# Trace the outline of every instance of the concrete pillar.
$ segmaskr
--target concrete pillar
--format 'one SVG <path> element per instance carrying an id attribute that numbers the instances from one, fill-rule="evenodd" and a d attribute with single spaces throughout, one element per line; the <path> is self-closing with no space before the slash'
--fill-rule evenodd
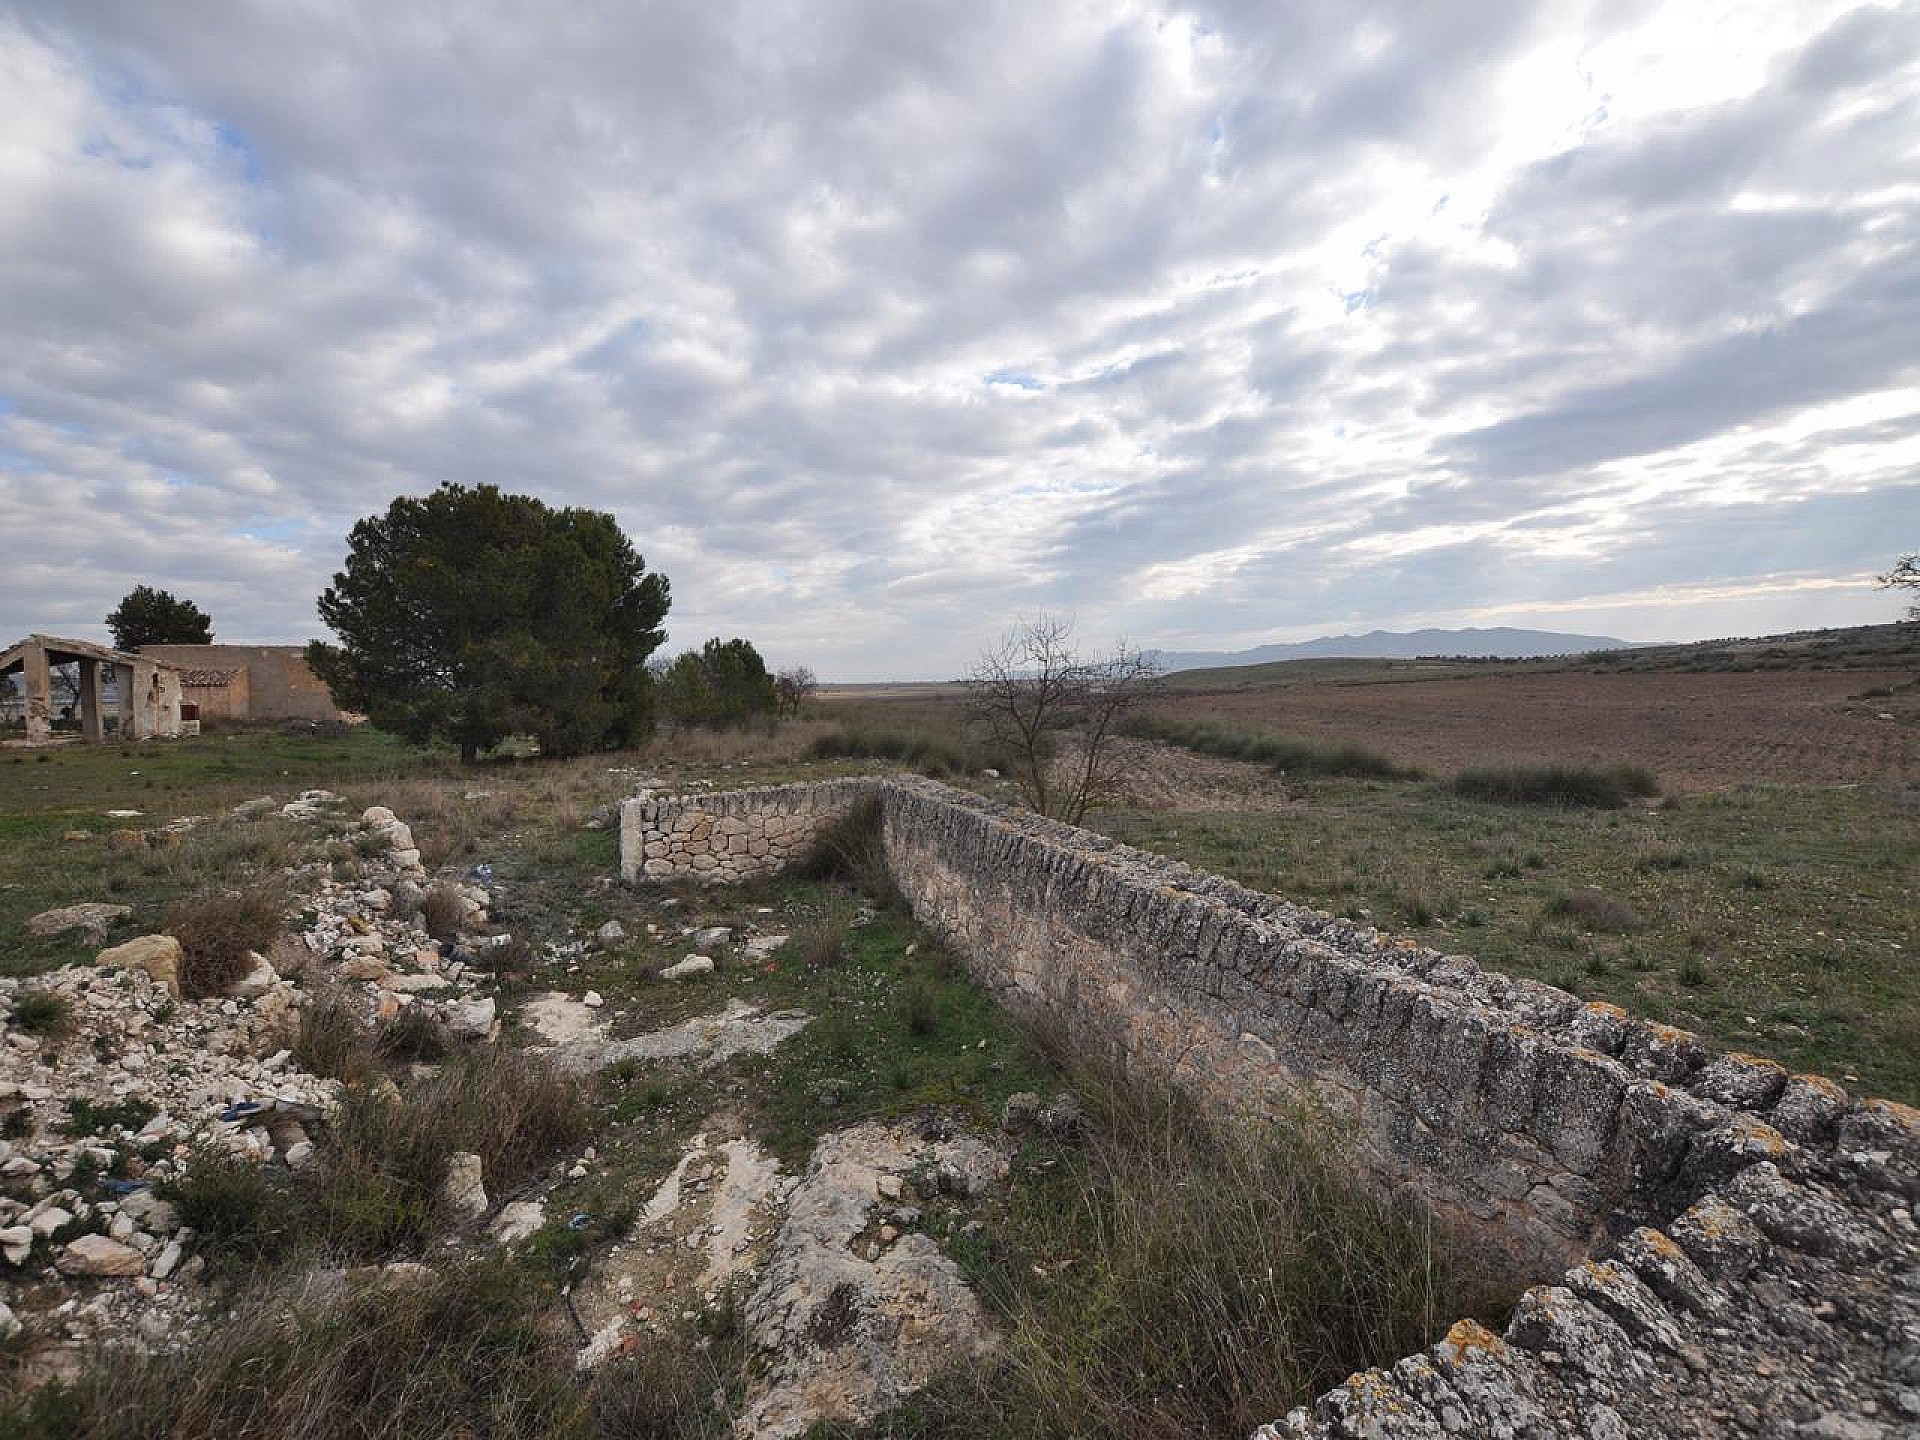
<path id="1" fill-rule="evenodd" d="M 49 743 L 52 737 L 51 722 L 50 668 L 45 648 L 29 642 L 22 652 L 23 668 L 22 675 L 25 694 L 25 730 L 28 743 Z"/>
<path id="2" fill-rule="evenodd" d="M 87 741 L 98 742 L 104 738 L 101 707 L 100 661 L 83 656 L 78 662 L 79 676 L 79 695 L 78 700 L 83 738 Z"/>
<path id="3" fill-rule="evenodd" d="M 152 674 L 152 666 L 136 663 L 125 668 L 128 697 L 127 713 L 128 738 L 139 740 L 151 738 L 153 731 L 148 695 Z"/>

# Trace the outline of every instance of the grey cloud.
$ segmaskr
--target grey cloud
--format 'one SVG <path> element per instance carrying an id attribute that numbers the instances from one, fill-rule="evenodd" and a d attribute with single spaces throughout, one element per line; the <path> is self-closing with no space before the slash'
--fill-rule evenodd
<path id="1" fill-rule="evenodd" d="M 0 630 L 92 627 L 134 578 L 195 594 L 229 636 L 301 638 L 353 519 L 443 480 L 488 481 L 613 510 L 676 585 L 675 641 L 741 631 L 828 674 L 950 674 L 979 648 L 954 617 L 1071 604 L 1093 632 L 1353 623 L 1457 594 L 1517 605 L 1598 582 L 1658 585 L 1689 568 L 1681 549 L 1595 530 L 1595 557 L 1518 567 L 1501 540 L 1622 482 L 1594 468 L 1629 454 L 1669 468 L 1673 530 L 1702 544 L 1727 520 L 1736 566 L 1856 565 L 1860 541 L 1816 552 L 1765 517 L 1839 495 L 1894 494 L 1898 419 L 1827 427 L 1853 458 L 1842 475 L 1814 440 L 1756 437 L 1738 452 L 1740 493 L 1781 497 L 1749 515 L 1664 451 L 1910 379 L 1919 264 L 1914 257 L 1915 12 L 1865 8 L 1801 30 L 1753 96 L 1599 129 L 1562 155 L 1512 174 L 1466 247 L 1389 218 L 1368 256 L 1328 256 L 1325 237 L 1412 184 L 1480 166 L 1511 119 L 1476 101 L 1548 32 L 1598 39 L 1658 7 L 1253 5 L 968 8 L 862 0 L 756 6 L 676 0 L 616 13 L 350 5 L 325 21 L 302 9 L 83 0 L 57 8 L 0 0 L 0 71 L 25 98 L 1 141 L 0 524 L 49 539 L 48 556 L 13 550 L 0 593 Z M 1169 565 L 1251 547 L 1232 570 L 1149 602 L 1141 587 Z M 1496 537 L 1381 561 L 1382 539 L 1471 523 Z M 1833 500 L 1829 520 L 1854 535 L 1873 502 Z M 1370 304 L 1329 321 L 1329 296 L 1370 284 Z M 1040 376 L 1034 392 L 986 384 L 996 371 Z"/>

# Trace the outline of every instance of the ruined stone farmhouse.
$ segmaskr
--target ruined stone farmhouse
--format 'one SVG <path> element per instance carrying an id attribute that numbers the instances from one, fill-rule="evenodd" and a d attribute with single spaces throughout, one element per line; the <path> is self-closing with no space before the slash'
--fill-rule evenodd
<path id="1" fill-rule="evenodd" d="M 142 647 L 140 655 L 180 669 L 183 679 L 183 697 L 203 722 L 230 722 L 303 720 L 324 723 L 338 721 L 343 715 L 327 688 L 308 667 L 301 646 L 221 644 L 161 644 Z"/>

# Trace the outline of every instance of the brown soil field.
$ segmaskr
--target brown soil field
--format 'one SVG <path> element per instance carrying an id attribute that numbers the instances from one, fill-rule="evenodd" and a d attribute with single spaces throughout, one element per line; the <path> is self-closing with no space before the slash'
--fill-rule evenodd
<path id="1" fill-rule="evenodd" d="M 1213 722 L 1229 728 L 1361 743 L 1403 763 L 1442 774 L 1473 765 L 1524 762 L 1627 762 L 1650 767 L 1668 792 L 1713 790 L 1746 783 L 1806 785 L 1920 782 L 1920 693 L 1911 670 L 1607 675 L 1571 672 L 1396 683 L 1275 688 L 1169 697 L 1155 709 L 1183 720 Z M 1901 686 L 1893 696 L 1868 696 L 1866 691 Z"/>

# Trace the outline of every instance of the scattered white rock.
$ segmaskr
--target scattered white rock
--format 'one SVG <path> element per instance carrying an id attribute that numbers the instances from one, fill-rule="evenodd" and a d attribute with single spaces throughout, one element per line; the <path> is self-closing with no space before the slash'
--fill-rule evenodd
<path id="1" fill-rule="evenodd" d="M 610 948 L 619 944 L 627 939 L 627 932 L 619 920 L 615 919 L 607 921 L 594 932 L 594 941 L 603 948 Z"/>
<path id="2" fill-rule="evenodd" d="M 489 1227 L 489 1233 L 502 1245 L 517 1244 L 529 1238 L 541 1229 L 545 1223 L 545 1204 L 539 1200 L 524 1200 L 512 1202 L 504 1206 Z"/>
<path id="3" fill-rule="evenodd" d="M 582 1004 L 590 1009 L 598 1009 L 605 1005 L 604 997 L 597 991 L 590 989 L 582 997 Z"/>
<path id="4" fill-rule="evenodd" d="M 450 1213 L 463 1223 L 475 1221 L 485 1214 L 490 1203 L 484 1189 L 481 1156 L 471 1152 L 456 1152 L 450 1158 L 441 1193 Z"/>
<path id="5" fill-rule="evenodd" d="M 688 955 L 680 961 L 661 970 L 660 977 L 667 980 L 680 980 L 713 973 L 715 969 L 715 963 L 710 956 L 695 953 Z"/>

